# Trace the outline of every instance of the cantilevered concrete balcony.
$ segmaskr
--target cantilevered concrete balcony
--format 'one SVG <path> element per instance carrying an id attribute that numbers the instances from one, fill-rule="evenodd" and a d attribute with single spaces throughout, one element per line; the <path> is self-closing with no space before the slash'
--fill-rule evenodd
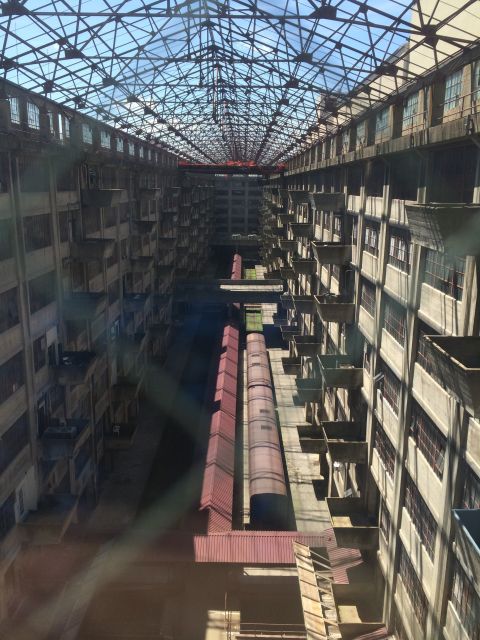
<path id="1" fill-rule="evenodd" d="M 318 454 L 326 452 L 326 443 L 321 429 L 311 424 L 303 424 L 301 425 L 297 425 L 297 429 L 301 447 L 304 453 L 314 453 Z"/>
<path id="2" fill-rule="evenodd" d="M 95 353 L 88 351 L 64 351 L 61 356 L 59 364 L 55 368 L 58 383 L 62 385 L 75 385 L 84 384 L 90 379 L 94 372 L 97 364 L 97 358 Z"/>
<path id="3" fill-rule="evenodd" d="M 281 212 L 277 212 L 277 218 L 282 225 L 284 225 L 294 221 L 294 215 L 291 213 L 285 212 L 282 210 Z"/>
<path id="4" fill-rule="evenodd" d="M 378 540 L 379 530 L 377 522 L 377 518 L 368 513 L 362 498 L 356 497 L 339 498 L 333 497 L 326 500 L 335 537 L 339 547 L 362 549 L 369 549 L 373 550 L 378 548 Z"/>
<path id="5" fill-rule="evenodd" d="M 124 304 L 124 310 L 127 312 L 139 312 L 143 311 L 147 308 L 151 301 L 151 295 L 147 293 L 126 293 L 123 300 Z"/>
<path id="6" fill-rule="evenodd" d="M 297 395 L 303 403 L 321 402 L 322 383 L 321 379 L 311 378 L 296 378 Z"/>
<path id="7" fill-rule="evenodd" d="M 301 357 L 282 357 L 281 362 L 282 360 L 282 365 L 284 373 L 288 375 L 294 375 L 298 376 L 300 374 L 301 366 Z"/>
<path id="8" fill-rule="evenodd" d="M 297 356 L 313 357 L 319 354 L 322 346 L 318 339 L 313 335 L 295 335 L 294 340 L 294 344 Z"/>
<path id="9" fill-rule="evenodd" d="M 280 247 L 284 250 L 292 252 L 296 250 L 297 248 L 298 241 L 297 240 L 287 239 L 283 239 L 283 238 L 279 240 Z"/>
<path id="10" fill-rule="evenodd" d="M 318 262 L 322 264 L 327 264 L 340 266 L 350 264 L 352 253 L 352 246 L 338 243 L 336 242 L 311 242 L 311 246 L 315 257 Z"/>
<path id="11" fill-rule="evenodd" d="M 59 544 L 62 540 L 71 523 L 76 521 L 77 515 L 78 497 L 68 494 L 47 494 L 41 499 L 36 510 L 29 511 L 29 513 L 19 526 L 22 528 L 28 541 L 32 544 L 44 545 L 47 544 Z"/>
<path id="12" fill-rule="evenodd" d="M 105 189 L 97 188 L 95 189 L 82 189 L 81 196 L 82 205 L 90 207 L 108 207 L 117 206 L 127 198 L 127 191 L 124 189 Z"/>
<path id="13" fill-rule="evenodd" d="M 334 599 L 338 626 L 342 640 L 355 640 L 359 638 L 370 639 L 378 638 L 379 640 L 391 637 L 388 633 L 382 620 L 383 590 L 379 590 L 377 577 L 378 565 L 368 558 L 363 560 L 362 565 L 357 565 L 355 574 L 351 582 L 341 583 L 331 582 L 332 595 Z"/>
<path id="14" fill-rule="evenodd" d="M 313 304 L 313 296 L 309 295 L 293 295 L 289 293 L 281 294 L 280 300 L 284 309 L 294 310 L 301 314 L 312 314 L 314 309 Z"/>
<path id="15" fill-rule="evenodd" d="M 480 337 L 459 337 L 431 335 L 427 337 L 427 345 L 433 361 L 433 365 L 438 375 L 446 384 L 455 397 L 471 412 L 474 417 L 480 417 Z"/>
<path id="16" fill-rule="evenodd" d="M 42 459 L 50 461 L 60 460 L 60 459 L 73 456 L 75 452 L 88 435 L 90 431 L 90 424 L 89 420 L 83 419 L 67 419 L 63 424 L 52 424 L 47 427 L 41 437 L 42 455 Z"/>
<path id="17" fill-rule="evenodd" d="M 280 271 L 281 278 L 286 280 L 290 279 L 294 279 L 295 275 L 295 273 L 292 268 L 286 267 L 282 267 L 281 266 Z"/>
<path id="18" fill-rule="evenodd" d="M 299 334 L 300 328 L 296 325 L 290 326 L 292 325 L 285 325 L 280 327 L 281 329 L 282 336 L 283 340 L 288 341 L 288 342 L 293 341 L 295 336 Z"/>
<path id="19" fill-rule="evenodd" d="M 318 265 L 316 260 L 310 259 L 297 259 L 293 258 L 291 262 L 291 265 L 296 275 L 315 275 Z"/>
<path id="20" fill-rule="evenodd" d="M 345 194 L 340 192 L 332 193 L 314 192 L 316 193 L 310 193 L 310 204 L 318 211 L 341 211 L 345 209 L 346 199 Z"/>
<path id="21" fill-rule="evenodd" d="M 308 239 L 312 239 L 313 235 L 313 224 L 309 223 L 290 223 L 289 226 L 290 229 L 295 240 L 296 239 L 303 238 Z"/>
<path id="22" fill-rule="evenodd" d="M 309 193 L 310 192 L 302 190 L 288 190 L 288 196 L 290 201 L 292 205 L 310 204 Z"/>
<path id="23" fill-rule="evenodd" d="M 355 307 L 354 303 L 343 302 L 340 296 L 323 295 L 321 296 L 314 296 L 315 305 L 318 314 L 321 319 L 326 322 L 343 323 L 353 324 L 355 313 Z"/>
<path id="24" fill-rule="evenodd" d="M 272 247 L 270 251 L 270 257 L 274 259 L 280 258 L 284 258 L 285 252 L 282 248 L 278 247 Z"/>
<path id="25" fill-rule="evenodd" d="M 424 204 L 406 203 L 405 208 L 408 220 L 408 225 L 414 242 L 438 251 L 445 251 L 457 255 L 480 255 L 480 237 L 478 232 L 480 221 L 480 205 L 476 204 L 454 203 L 430 203 Z"/>
<path id="26" fill-rule="evenodd" d="M 112 451 L 128 450 L 132 445 L 137 431 L 137 424 L 132 422 L 130 423 L 114 423 L 109 433 L 105 434 L 105 449 Z"/>
<path id="27" fill-rule="evenodd" d="M 330 422 L 322 422 L 321 424 L 327 447 L 332 462 L 362 464 L 367 462 L 367 457 L 368 453 L 366 440 L 361 437 L 361 431 L 360 426 L 357 422 L 335 421 Z"/>
<path id="28" fill-rule="evenodd" d="M 72 242 L 71 247 L 71 257 L 81 262 L 89 262 L 97 260 L 101 261 L 112 257 L 115 247 L 115 242 L 113 239 L 93 238 L 88 238 L 86 239 Z"/>
<path id="29" fill-rule="evenodd" d="M 142 273 L 147 272 L 153 269 L 154 264 L 154 260 L 153 256 L 135 256 L 137 257 L 132 257 L 130 263 L 132 273 Z"/>
<path id="30" fill-rule="evenodd" d="M 63 314 L 65 319 L 73 321 L 79 320 L 84 321 L 91 321 L 100 316 L 107 309 L 107 295 L 101 292 L 71 292 L 66 295 L 63 304 Z"/>
<path id="31" fill-rule="evenodd" d="M 158 223 L 154 220 L 146 220 L 139 218 L 133 219 L 133 227 L 132 231 L 134 234 L 138 234 L 142 235 L 151 233 L 155 228 Z"/>
<path id="32" fill-rule="evenodd" d="M 472 577 L 477 589 L 480 587 L 480 509 L 455 509 L 453 513 L 455 528 L 455 548 L 456 554 L 464 568 Z"/>
<path id="33" fill-rule="evenodd" d="M 322 355 L 318 357 L 320 368 L 320 372 L 326 387 L 338 388 L 355 389 L 363 386 L 363 368 L 358 368 L 353 365 L 351 356 L 340 354 L 338 355 Z"/>

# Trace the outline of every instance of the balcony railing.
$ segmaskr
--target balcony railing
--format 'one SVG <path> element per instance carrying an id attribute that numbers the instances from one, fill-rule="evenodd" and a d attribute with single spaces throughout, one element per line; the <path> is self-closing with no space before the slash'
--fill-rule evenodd
<path id="1" fill-rule="evenodd" d="M 333 497 L 326 500 L 335 537 L 339 547 L 362 549 L 369 549 L 373 550 L 378 548 L 378 542 L 379 530 L 377 522 L 377 518 L 368 513 L 362 498 L 353 497 L 339 498 Z"/>
<path id="2" fill-rule="evenodd" d="M 315 335 L 294 335 L 294 344 L 297 356 L 313 357 L 319 354 L 321 349 L 322 344 Z"/>
<path id="3" fill-rule="evenodd" d="M 321 424 L 327 447 L 332 462 L 361 464 L 367 462 L 368 449 L 365 439 L 361 437 L 361 431 L 360 426 L 357 422 L 336 421 L 331 422 L 323 422 Z"/>
<path id="4" fill-rule="evenodd" d="M 285 374 L 290 375 L 297 375 L 300 373 L 301 365 L 301 357 L 282 357 L 282 366 Z"/>
<path id="5" fill-rule="evenodd" d="M 342 302 L 342 298 L 338 296 L 314 296 L 315 305 L 318 314 L 321 319 L 326 322 L 345 323 L 351 324 L 354 320 L 355 312 L 355 307 L 354 303 Z"/>
<path id="6" fill-rule="evenodd" d="M 320 372 L 326 387 L 337 388 L 355 389 L 363 386 L 363 368 L 358 368 L 353 365 L 351 356 L 339 354 L 341 355 L 322 355 L 318 357 L 320 368 Z"/>
<path id="7" fill-rule="evenodd" d="M 309 191 L 299 190 L 288 190 L 288 196 L 291 204 L 295 205 L 308 204 L 310 203 L 309 195 Z"/>
<path id="8" fill-rule="evenodd" d="M 317 403 L 321 401 L 322 385 L 322 381 L 314 378 L 296 378 L 297 395 L 303 403 L 309 402 L 310 403 L 316 402 Z"/>
<path id="9" fill-rule="evenodd" d="M 310 200 L 312 207 L 316 208 L 317 211 L 341 211 L 345 209 L 346 199 L 345 194 L 339 192 L 335 193 L 321 192 L 310 193 Z"/>
<path id="10" fill-rule="evenodd" d="M 297 240 L 287 239 L 280 239 L 279 242 L 281 248 L 287 251 L 294 252 L 297 248 L 298 242 Z"/>
<path id="11" fill-rule="evenodd" d="M 296 275 L 315 275 L 317 268 L 317 261 L 312 259 L 292 259 L 291 265 Z"/>
<path id="12" fill-rule="evenodd" d="M 312 314 L 314 309 L 313 302 L 313 296 L 309 295 L 293 295 L 289 293 L 285 293 L 280 296 L 281 303 L 284 309 L 293 310 L 301 314 Z"/>
<path id="13" fill-rule="evenodd" d="M 311 239 L 313 236 L 313 224 L 309 223 L 290 223 L 289 226 L 290 229 L 294 238 L 300 238 Z"/>
<path id="14" fill-rule="evenodd" d="M 326 446 L 324 437 L 322 431 L 318 427 L 308 424 L 297 425 L 297 429 L 301 447 L 304 453 L 316 453 L 318 454 L 326 452 Z"/>
<path id="15" fill-rule="evenodd" d="M 325 243 L 319 242 L 312 242 L 311 245 L 313 252 L 317 261 L 322 264 L 327 264 L 340 266 L 349 264 L 352 256 L 352 245 L 346 245 L 334 242 Z"/>

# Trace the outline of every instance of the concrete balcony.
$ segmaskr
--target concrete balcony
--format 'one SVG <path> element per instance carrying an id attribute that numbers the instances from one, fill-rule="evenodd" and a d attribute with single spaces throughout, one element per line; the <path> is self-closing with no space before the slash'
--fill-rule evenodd
<path id="1" fill-rule="evenodd" d="M 88 262 L 97 260 L 102 261 L 112 257 L 115 247 L 115 242 L 113 239 L 91 238 L 87 238 L 87 239 L 76 241 L 71 244 L 71 257 L 82 262 Z"/>
<path id="2" fill-rule="evenodd" d="M 345 193 L 317 193 L 310 193 L 310 204 L 318 211 L 341 211 L 345 209 L 346 202 Z"/>
<path id="3" fill-rule="evenodd" d="M 310 403 L 314 402 L 318 403 L 321 401 L 322 385 L 321 380 L 313 378 L 296 378 L 297 395 L 303 403 L 309 402 Z"/>
<path id="4" fill-rule="evenodd" d="M 123 304 L 125 312 L 130 312 L 135 313 L 144 311 L 148 306 L 151 300 L 150 294 L 146 293 L 124 293 Z"/>
<path id="5" fill-rule="evenodd" d="M 363 386 L 363 368 L 357 368 L 352 363 L 351 356 L 340 354 L 338 355 L 323 355 L 319 356 L 320 372 L 323 378 L 326 387 L 335 388 L 355 389 Z"/>
<path id="6" fill-rule="evenodd" d="M 295 325 L 293 326 L 288 325 L 284 326 L 281 326 L 281 331 L 283 340 L 288 341 L 293 341 L 295 336 L 297 336 L 299 331 L 299 327 Z"/>
<path id="7" fill-rule="evenodd" d="M 284 267 L 280 267 L 280 272 L 281 278 L 286 280 L 295 278 L 295 274 L 292 268 Z"/>
<path id="8" fill-rule="evenodd" d="M 147 272 L 153 269 L 154 264 L 154 260 L 153 256 L 139 256 L 131 258 L 130 263 L 131 271 L 134 273 L 142 273 Z"/>
<path id="9" fill-rule="evenodd" d="M 294 344 L 297 356 L 313 357 L 319 354 L 321 349 L 322 344 L 318 340 L 314 335 L 294 335 Z"/>
<path id="10" fill-rule="evenodd" d="M 105 439 L 105 446 L 106 450 L 114 451 L 125 450 L 129 449 L 132 445 L 137 431 L 137 423 L 117 423 L 112 426 L 111 433 L 105 434 L 104 441 Z"/>
<path id="11" fill-rule="evenodd" d="M 318 454 L 326 452 L 326 446 L 322 431 L 313 425 L 307 424 L 309 425 L 297 425 L 297 429 L 302 452 L 307 453 L 313 453 Z"/>
<path id="12" fill-rule="evenodd" d="M 292 268 L 296 275 L 315 275 L 317 268 L 317 261 L 312 259 L 292 259 L 291 264 Z"/>
<path id="13" fill-rule="evenodd" d="M 462 337 L 440 336 L 427 336 L 428 348 L 433 360 L 435 370 L 440 379 L 445 381 L 449 389 L 462 405 L 475 417 L 480 417 L 480 337 Z"/>
<path id="14" fill-rule="evenodd" d="M 107 297 L 104 293 L 98 292 L 72 292 L 65 297 L 63 305 L 63 312 L 65 319 L 73 321 L 93 321 L 106 311 L 107 305 Z"/>
<path id="15" fill-rule="evenodd" d="M 453 516 L 455 528 L 455 548 L 456 554 L 467 573 L 472 578 L 477 590 L 480 588 L 480 509 L 457 509 L 453 511 Z"/>
<path id="16" fill-rule="evenodd" d="M 274 259 L 279 258 L 283 258 L 285 254 L 285 252 L 282 248 L 278 247 L 272 247 L 270 251 L 270 257 Z"/>
<path id="17" fill-rule="evenodd" d="M 83 419 L 67 419 L 63 424 L 53 425 L 48 426 L 42 435 L 41 439 L 42 451 L 42 458 L 45 460 L 53 461 L 68 457 L 72 457 L 77 449 L 88 435 L 90 431 L 90 425 L 89 420 Z"/>
<path id="18" fill-rule="evenodd" d="M 82 189 L 81 196 L 82 205 L 89 207 L 108 207 L 117 206 L 126 200 L 127 196 L 127 191 L 124 189 Z"/>
<path id="19" fill-rule="evenodd" d="M 352 582 L 346 583 L 332 583 L 331 587 L 335 605 L 339 630 L 343 640 L 354 640 L 359 638 L 384 639 L 391 637 L 388 633 L 381 618 L 381 614 L 383 603 L 383 593 L 378 591 L 378 581 L 376 577 L 377 566 L 375 562 L 368 560 L 363 560 L 362 566 L 358 566 Z"/>
<path id="20" fill-rule="evenodd" d="M 277 218 L 279 222 L 283 225 L 287 224 L 294 221 L 294 214 L 282 211 L 281 212 L 277 212 Z"/>
<path id="21" fill-rule="evenodd" d="M 313 224 L 309 223 L 290 223 L 289 227 L 292 233 L 294 239 L 304 238 L 307 239 L 312 239 L 314 231 Z"/>
<path id="22" fill-rule="evenodd" d="M 69 386 L 84 384 L 90 379 L 94 372 L 97 364 L 97 357 L 95 353 L 88 351 L 64 351 L 60 358 L 60 363 L 55 367 L 57 382 L 62 385 Z"/>
<path id="23" fill-rule="evenodd" d="M 154 220 L 145 220 L 137 218 L 133 220 L 133 228 L 132 230 L 133 234 L 148 234 L 152 232 L 155 228 L 158 223 Z"/>
<path id="24" fill-rule="evenodd" d="M 378 542 L 379 530 L 376 518 L 370 515 L 367 511 L 362 498 L 353 497 L 339 498 L 326 498 L 326 500 L 335 537 L 339 547 L 361 549 L 367 549 L 374 550 L 378 548 Z"/>
<path id="25" fill-rule="evenodd" d="M 425 204 L 405 203 L 405 207 L 408 220 L 408 225 L 411 232 L 413 241 L 419 244 L 438 251 L 446 251 L 456 255 L 480 255 L 480 242 L 478 236 L 478 225 L 480 221 L 480 205 L 476 204 L 454 203 L 429 203 Z"/>
<path id="26" fill-rule="evenodd" d="M 317 261 L 322 264 L 327 264 L 340 266 L 350 264 L 352 253 L 352 246 L 341 244 L 334 242 L 323 243 L 321 242 L 312 242 L 311 245 L 314 255 Z"/>
<path id="27" fill-rule="evenodd" d="M 62 540 L 71 523 L 76 521 L 77 515 L 78 497 L 68 494 L 50 494 L 43 497 L 38 504 L 38 508 L 34 511 L 30 511 L 24 521 L 19 525 L 24 532 L 28 541 L 32 544 L 40 545 L 51 544 L 59 544 Z"/>
<path id="28" fill-rule="evenodd" d="M 280 247 L 284 250 L 292 252 L 296 250 L 298 242 L 297 240 L 287 239 L 280 239 L 279 241 Z"/>
<path id="29" fill-rule="evenodd" d="M 326 322 L 343 323 L 353 324 L 355 314 L 355 303 L 340 302 L 341 298 L 336 296 L 314 296 L 315 305 L 318 314 L 321 319 Z"/>
<path id="30" fill-rule="evenodd" d="M 289 200 L 291 204 L 295 205 L 310 204 L 309 194 L 310 195 L 308 191 L 300 190 L 289 190 L 288 193 Z"/>
<path id="31" fill-rule="evenodd" d="M 295 310 L 300 313 L 313 313 L 313 296 L 305 296 L 293 295 L 289 293 L 285 293 L 280 296 L 280 300 L 283 308 L 289 310 Z"/>
<path id="32" fill-rule="evenodd" d="M 301 357 L 282 357 L 282 364 L 283 370 L 286 375 L 294 375 L 298 376 L 300 374 L 301 366 Z"/>
<path id="33" fill-rule="evenodd" d="M 355 422 L 333 421 L 332 422 L 322 422 L 322 428 L 326 443 L 328 452 L 332 462 L 363 464 L 367 462 L 368 450 L 366 441 L 360 437 L 360 425 Z"/>

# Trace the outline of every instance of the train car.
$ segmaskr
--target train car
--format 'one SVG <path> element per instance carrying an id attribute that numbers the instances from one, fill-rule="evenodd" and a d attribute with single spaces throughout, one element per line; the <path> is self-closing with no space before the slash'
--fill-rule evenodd
<path id="1" fill-rule="evenodd" d="M 249 449 L 250 520 L 253 528 L 268 530 L 281 530 L 288 528 L 288 498 L 273 396 L 273 390 L 264 337 L 260 334 L 248 334 L 247 339 L 247 388 Z"/>

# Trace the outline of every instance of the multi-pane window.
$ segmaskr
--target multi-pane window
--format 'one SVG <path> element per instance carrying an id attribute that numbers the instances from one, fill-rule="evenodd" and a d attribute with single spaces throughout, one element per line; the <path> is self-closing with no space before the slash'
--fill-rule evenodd
<path id="1" fill-rule="evenodd" d="M 334 233 L 342 238 L 343 234 L 343 217 L 341 216 L 336 215 L 335 217 L 334 215 Z"/>
<path id="2" fill-rule="evenodd" d="M 30 128 L 35 129 L 40 129 L 40 112 L 39 107 L 35 104 L 31 102 L 27 102 L 27 123 Z"/>
<path id="3" fill-rule="evenodd" d="M 27 415 L 23 414 L 2 436 L 0 440 L 0 474 L 4 472 L 7 468 L 15 459 L 22 450 L 29 442 L 29 435 Z"/>
<path id="4" fill-rule="evenodd" d="M 375 418 L 374 441 L 374 446 L 377 451 L 378 455 L 384 466 L 386 471 L 391 478 L 393 478 L 395 466 L 395 449 L 389 438 L 378 420 Z"/>
<path id="5" fill-rule="evenodd" d="M 415 442 L 419 450 L 423 455 L 437 476 L 441 479 L 443 475 L 445 454 L 447 441 L 446 438 L 439 429 L 415 401 L 412 408 L 412 416 L 410 428 L 410 435 Z"/>
<path id="6" fill-rule="evenodd" d="M 462 79 L 463 71 L 461 69 L 447 76 L 445 84 L 445 93 L 444 110 L 447 111 L 454 109 L 459 105 L 462 92 Z"/>
<path id="7" fill-rule="evenodd" d="M 409 231 L 394 227 L 390 228 L 389 248 L 388 263 L 404 272 L 409 273 L 410 269 L 410 252 L 411 244 Z"/>
<path id="8" fill-rule="evenodd" d="M 122 153 L 124 152 L 124 142 L 123 138 L 119 137 L 117 138 L 116 139 L 116 148 L 117 152 Z"/>
<path id="9" fill-rule="evenodd" d="M 404 344 L 406 336 L 406 309 L 402 306 L 390 298 L 386 297 L 384 320 L 384 326 L 386 330 L 396 341 L 402 345 Z"/>
<path id="10" fill-rule="evenodd" d="M 144 157 L 144 149 L 141 145 L 139 148 L 139 158 L 143 159 Z"/>
<path id="11" fill-rule="evenodd" d="M 398 415 L 401 386 L 401 382 L 386 365 L 382 361 L 381 366 L 381 370 L 384 376 L 383 381 L 383 396 L 385 400 L 390 406 L 396 415 Z"/>
<path id="12" fill-rule="evenodd" d="M 329 230 L 330 228 L 330 224 L 331 216 L 330 212 L 324 212 L 323 215 L 323 228 Z"/>
<path id="13" fill-rule="evenodd" d="M 21 351 L 0 366 L 0 403 L 4 402 L 24 384 L 24 374 L 23 351 Z"/>
<path id="14" fill-rule="evenodd" d="M 135 146 L 133 142 L 129 141 L 128 144 L 128 154 L 132 156 L 135 154 Z"/>
<path id="15" fill-rule="evenodd" d="M 376 296 L 375 291 L 375 287 L 369 282 L 363 279 L 361 289 L 360 305 L 373 317 L 375 313 L 375 300 Z"/>
<path id="16" fill-rule="evenodd" d="M 104 130 L 101 130 L 100 135 L 100 143 L 102 148 L 106 148 L 109 149 L 111 145 L 111 136 L 109 132 Z"/>
<path id="17" fill-rule="evenodd" d="M 418 340 L 416 362 L 439 384 L 445 388 L 445 381 L 438 373 L 430 350 L 427 344 L 426 335 L 436 335 L 435 331 L 422 324 L 419 328 L 419 336 Z"/>
<path id="18" fill-rule="evenodd" d="M 379 227 L 376 223 L 370 222 L 365 223 L 364 246 L 364 250 L 373 255 L 378 257 L 379 243 Z"/>
<path id="19" fill-rule="evenodd" d="M 20 124 L 20 106 L 18 97 L 9 97 L 10 113 L 10 117 L 11 123 L 16 124 Z"/>
<path id="20" fill-rule="evenodd" d="M 70 138 L 70 117 L 69 119 L 66 115 L 64 118 L 64 128 L 65 138 Z"/>
<path id="21" fill-rule="evenodd" d="M 465 475 L 464 486 L 462 500 L 462 508 L 467 509 L 480 509 L 480 480 L 470 467 L 467 467 Z"/>
<path id="22" fill-rule="evenodd" d="M 43 214 L 43 215 L 23 217 L 24 234 L 25 240 L 25 248 L 27 252 L 38 250 L 51 245 L 52 244 L 51 235 L 50 214 Z"/>
<path id="23" fill-rule="evenodd" d="M 366 340 L 364 341 L 363 364 L 363 368 L 370 374 L 371 374 L 371 370 L 372 362 L 371 363 L 372 355 L 372 345 Z"/>
<path id="24" fill-rule="evenodd" d="M 399 565 L 399 573 L 405 590 L 410 600 L 416 617 L 425 632 L 426 619 L 428 607 L 427 600 L 420 581 L 417 575 L 410 559 L 403 545 L 400 542 Z"/>
<path id="25" fill-rule="evenodd" d="M 418 106 L 419 96 L 418 92 L 407 97 L 404 103 L 403 114 L 403 127 L 410 127 L 414 126 L 417 122 Z"/>
<path id="26" fill-rule="evenodd" d="M 437 528 L 435 519 L 411 477 L 407 474 L 406 478 L 405 493 L 405 507 L 409 515 L 430 558 L 433 560 L 434 556 L 434 551 Z"/>
<path id="27" fill-rule="evenodd" d="M 19 323 L 18 298 L 17 288 L 12 288 L 0 294 L 0 334 Z"/>
<path id="28" fill-rule="evenodd" d="M 84 143 L 88 144 L 92 144 L 93 142 L 93 130 L 91 126 L 89 124 L 83 123 L 82 126 L 82 139 Z"/>
<path id="29" fill-rule="evenodd" d="M 478 624 L 480 617 L 480 599 L 471 580 L 468 578 L 457 559 L 455 564 L 452 587 L 451 598 L 452 604 L 456 611 L 463 626 L 467 632 L 469 640 L 480 640 L 480 625 Z"/>
<path id="30" fill-rule="evenodd" d="M 28 287 L 29 288 L 30 312 L 34 313 L 44 307 L 55 301 L 55 275 L 53 271 L 31 280 L 30 281 Z"/>
<path id="31" fill-rule="evenodd" d="M 425 267 L 424 282 L 450 296 L 458 300 L 462 299 L 463 293 L 465 266 L 465 258 L 451 256 L 427 248 Z"/>
<path id="32" fill-rule="evenodd" d="M 361 121 L 363 122 L 358 123 L 356 129 L 356 135 L 357 143 L 360 145 L 364 145 L 367 143 L 366 134 L 366 121 Z"/>
<path id="33" fill-rule="evenodd" d="M 391 516 L 383 499 L 382 498 L 380 512 L 379 527 L 382 534 L 387 542 L 389 541 L 389 536 L 391 520 Z"/>
<path id="34" fill-rule="evenodd" d="M 389 125 L 389 107 L 379 112 L 376 116 L 375 125 L 375 129 L 376 133 L 381 133 L 387 130 Z"/>
<path id="35" fill-rule="evenodd" d="M 358 232 L 358 219 L 356 216 L 352 216 L 351 219 L 351 242 L 353 246 L 357 246 Z"/>
<path id="36" fill-rule="evenodd" d="M 472 87 L 473 91 L 472 96 L 474 102 L 480 102 L 480 61 L 476 61 L 473 66 L 472 81 L 473 86 Z"/>

